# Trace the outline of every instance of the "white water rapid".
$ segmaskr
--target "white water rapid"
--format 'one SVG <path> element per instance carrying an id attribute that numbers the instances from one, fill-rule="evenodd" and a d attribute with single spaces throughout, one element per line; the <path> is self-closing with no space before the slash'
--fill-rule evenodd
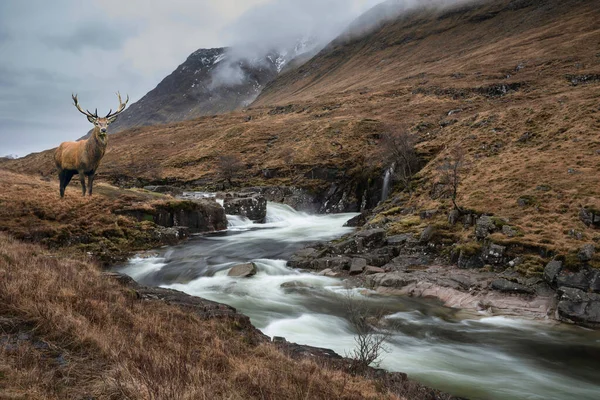
<path id="1" fill-rule="evenodd" d="M 347 291 L 341 280 L 286 268 L 286 258 L 309 242 L 335 239 L 353 230 L 342 225 L 355 214 L 309 215 L 280 204 L 268 203 L 267 224 L 255 224 L 244 218 L 229 216 L 229 232 L 194 238 L 182 245 L 158 251 L 160 256 L 149 258 L 135 258 L 119 269 L 143 284 L 162 286 L 231 305 L 250 317 L 254 325 L 270 336 L 284 336 L 289 341 L 332 349 L 345 356 L 354 346 L 354 333 L 347 319 L 343 300 Z M 366 291 L 353 289 L 374 311 L 386 313 L 392 335 L 381 366 L 389 370 L 406 372 L 409 376 L 433 387 L 473 399 L 567 399 L 596 400 L 600 398 L 600 332 L 573 327 L 501 317 L 464 317 L 462 313 L 441 306 L 435 302 L 409 298 L 365 296 Z M 228 277 L 227 272 L 235 264 L 254 261 L 259 271 L 255 277 L 241 279 Z M 280 286 L 287 282 L 298 282 L 297 288 L 285 289 Z"/>

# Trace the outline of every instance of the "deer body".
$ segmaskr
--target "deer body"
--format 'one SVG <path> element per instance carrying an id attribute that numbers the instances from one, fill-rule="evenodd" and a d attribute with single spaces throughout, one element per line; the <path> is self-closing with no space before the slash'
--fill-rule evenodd
<path id="1" fill-rule="evenodd" d="M 86 140 L 75 142 L 63 142 L 58 148 L 55 153 L 55 162 L 58 170 L 60 183 L 60 196 L 64 198 L 64 193 L 67 186 L 74 175 L 78 173 L 81 184 L 84 197 L 86 193 L 85 177 L 88 176 L 88 194 L 92 196 L 93 181 L 101 160 L 105 153 L 108 140 L 106 131 L 109 124 L 115 121 L 118 115 L 124 110 L 129 98 L 123 103 L 119 94 L 119 107 L 115 113 L 110 112 L 106 117 L 98 117 L 97 111 L 93 114 L 88 111 L 83 111 L 78 103 L 77 96 L 73 96 L 74 104 L 80 112 L 87 116 L 88 120 L 95 125 L 90 137 Z"/>

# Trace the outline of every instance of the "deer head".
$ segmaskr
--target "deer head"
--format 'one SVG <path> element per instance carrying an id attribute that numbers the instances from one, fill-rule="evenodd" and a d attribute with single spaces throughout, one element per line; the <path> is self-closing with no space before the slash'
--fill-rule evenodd
<path id="1" fill-rule="evenodd" d="M 93 115 L 89 110 L 83 110 L 79 104 L 78 100 L 77 95 L 72 95 L 75 107 L 83 114 L 85 115 L 90 123 L 94 124 L 95 128 L 99 131 L 100 136 L 106 136 L 106 132 L 109 124 L 115 121 L 120 113 L 124 110 L 129 100 L 128 95 L 124 103 L 122 100 L 119 92 L 117 92 L 118 99 L 119 101 L 119 105 L 115 112 L 112 112 L 112 108 L 109 112 L 105 117 L 99 117 L 97 109 Z"/>

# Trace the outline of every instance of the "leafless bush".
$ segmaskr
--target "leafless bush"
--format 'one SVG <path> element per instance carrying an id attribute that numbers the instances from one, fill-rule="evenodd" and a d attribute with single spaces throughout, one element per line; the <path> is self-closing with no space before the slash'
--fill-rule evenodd
<path id="1" fill-rule="evenodd" d="M 450 149 L 449 155 L 438 169 L 440 175 L 439 179 L 442 189 L 442 194 L 450 198 L 456 210 L 463 212 L 462 208 L 457 203 L 458 190 L 463 176 L 468 170 L 465 160 L 465 153 L 463 148 L 458 145 Z"/>
<path id="2" fill-rule="evenodd" d="M 393 165 L 394 172 L 393 176 L 394 180 L 398 182 L 410 193 L 412 193 L 411 181 L 418 168 L 419 160 L 415 148 L 416 140 L 414 136 L 405 131 L 403 131 L 393 128 L 389 128 L 382 136 L 382 142 L 388 163 Z"/>
<path id="3" fill-rule="evenodd" d="M 354 361 L 353 370 L 357 372 L 363 371 L 368 367 L 378 367 L 381 361 L 381 356 L 390 350 L 385 345 L 390 336 L 390 332 L 376 329 L 371 322 L 378 320 L 383 316 L 383 312 L 374 312 L 369 309 L 365 301 L 358 298 L 348 290 L 344 300 L 349 320 L 355 332 L 355 338 L 356 347 L 345 355 Z"/>
<path id="4" fill-rule="evenodd" d="M 221 178 L 227 181 L 230 186 L 233 186 L 233 181 L 244 168 L 243 164 L 237 156 L 233 155 L 223 155 L 218 157 L 217 162 L 217 169 Z"/>

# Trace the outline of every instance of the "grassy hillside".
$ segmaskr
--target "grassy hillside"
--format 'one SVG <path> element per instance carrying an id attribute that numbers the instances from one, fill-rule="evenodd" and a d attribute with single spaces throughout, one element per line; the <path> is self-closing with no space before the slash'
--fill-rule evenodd
<path id="1" fill-rule="evenodd" d="M 416 209 L 449 208 L 448 201 L 430 196 L 438 179 L 438 167 L 447 158 L 449 149 L 457 145 L 465 150 L 467 168 L 457 195 L 461 206 L 507 219 L 523 234 L 517 240 L 559 251 L 571 250 L 598 237 L 594 230 L 586 227 L 577 216 L 583 206 L 599 209 L 600 186 L 597 179 L 600 166 L 600 142 L 596 134 L 600 128 L 600 8 L 592 1 L 545 1 L 505 0 L 488 2 L 447 10 L 417 10 L 388 22 L 364 37 L 343 35 L 306 64 L 290 70 L 271 83 L 249 110 L 170 125 L 135 129 L 111 136 L 107 153 L 100 170 L 101 176 L 114 182 L 125 177 L 141 177 L 147 181 L 176 181 L 198 186 L 218 180 L 218 156 L 235 155 L 246 165 L 238 181 L 239 185 L 290 184 L 312 188 L 324 186 L 320 179 L 311 179 L 310 171 L 317 167 L 333 168 L 347 176 L 366 174 L 376 178 L 386 166 L 382 155 L 386 150 L 379 138 L 390 129 L 408 132 L 418 138 L 418 151 L 427 163 L 418 176 L 418 188 L 406 205 Z M 3 164 L 16 171 L 47 175 L 54 171 L 50 151 Z M 396 230 L 405 225 L 402 216 L 389 211 L 387 227 Z M 276 171 L 274 178 L 267 181 L 264 170 Z"/>

